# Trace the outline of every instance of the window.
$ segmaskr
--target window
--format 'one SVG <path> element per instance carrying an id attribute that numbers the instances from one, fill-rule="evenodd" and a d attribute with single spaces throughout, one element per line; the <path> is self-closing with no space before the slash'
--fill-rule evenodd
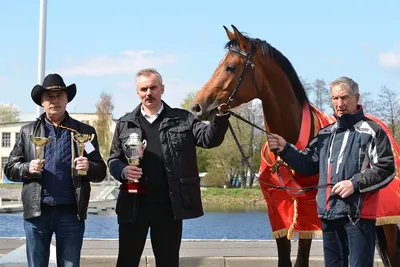
<path id="1" fill-rule="evenodd" d="M 15 141 L 16 143 L 18 139 L 20 134 L 19 132 L 15 132 Z"/>
<path id="2" fill-rule="evenodd" d="M 2 147 L 10 147 L 11 145 L 11 133 L 9 132 L 3 132 L 2 135 Z"/>

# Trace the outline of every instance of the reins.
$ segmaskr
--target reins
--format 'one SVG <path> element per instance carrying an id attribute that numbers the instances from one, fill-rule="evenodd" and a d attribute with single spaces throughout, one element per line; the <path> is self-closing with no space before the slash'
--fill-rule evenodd
<path id="1" fill-rule="evenodd" d="M 255 75 L 255 67 L 252 61 L 252 57 L 255 49 L 255 45 L 251 41 L 251 47 L 249 53 L 234 48 L 230 48 L 230 50 L 237 53 L 242 56 L 246 57 L 247 59 L 245 66 L 239 78 L 235 88 L 229 97 L 227 102 L 220 105 L 217 108 L 218 111 L 217 116 L 222 116 L 231 115 L 236 118 L 241 120 L 255 128 L 260 130 L 269 136 L 272 136 L 272 134 L 264 129 L 256 125 L 248 120 L 237 114 L 232 111 L 230 105 L 234 100 L 234 98 L 250 65 L 252 69 L 252 80 L 254 85 L 257 92 L 257 97 L 259 97 L 260 93 Z M 285 187 L 279 169 L 282 166 L 287 167 L 293 174 L 293 170 L 280 159 L 273 163 L 272 172 L 277 174 L 279 180 L 282 186 L 278 186 L 271 184 L 265 182 L 259 179 L 259 182 L 268 187 L 273 188 L 278 190 L 293 191 L 298 191 L 290 193 L 293 195 L 300 195 L 313 190 L 334 186 L 334 184 L 327 184 L 305 187 L 301 189 L 292 187 Z M 242 163 L 245 162 L 251 172 L 251 176 L 254 177 L 255 173 L 252 167 L 240 144 L 236 135 L 229 121 L 228 122 L 228 126 L 231 132 L 235 142 L 238 148 L 242 158 Z M 273 151 L 277 159 L 280 153 Z M 225 107 L 225 110 L 222 109 Z"/>
<path id="2" fill-rule="evenodd" d="M 305 187 L 301 189 L 292 187 L 284 187 L 283 180 L 280 173 L 279 168 L 282 165 L 287 165 L 281 160 L 277 160 L 274 164 L 272 172 L 276 172 L 279 180 L 282 186 L 278 186 L 271 184 L 259 179 L 258 178 L 259 182 L 268 187 L 273 188 L 278 190 L 289 191 L 298 191 L 290 193 L 293 195 L 301 195 L 307 192 L 321 188 L 324 188 L 335 185 L 330 183 L 328 184 L 319 185 L 313 186 Z M 234 131 L 230 122 L 228 120 L 228 126 L 231 133 L 237 146 L 242 158 L 242 162 L 246 163 L 250 171 L 252 177 L 256 176 L 254 170 L 251 165 L 248 159 L 249 159 L 245 154 L 241 145 Z M 235 117 L 240 119 L 254 127 L 264 132 L 268 135 L 272 134 L 243 118 L 239 115 L 231 111 L 228 112 Z M 274 152 L 276 158 L 278 156 L 279 152 Z"/>

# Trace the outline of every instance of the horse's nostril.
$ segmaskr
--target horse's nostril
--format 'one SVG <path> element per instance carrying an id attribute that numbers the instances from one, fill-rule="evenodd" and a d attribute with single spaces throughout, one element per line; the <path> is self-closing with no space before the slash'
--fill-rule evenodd
<path id="1" fill-rule="evenodd" d="M 201 113 L 201 106 L 200 105 L 196 103 L 197 104 L 192 105 L 192 109 L 191 107 L 192 112 L 197 113 Z"/>

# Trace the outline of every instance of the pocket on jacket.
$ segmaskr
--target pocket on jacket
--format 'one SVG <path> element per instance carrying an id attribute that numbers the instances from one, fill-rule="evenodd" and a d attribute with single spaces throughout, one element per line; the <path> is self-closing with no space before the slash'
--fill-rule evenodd
<path id="1" fill-rule="evenodd" d="M 192 135 L 191 131 L 189 127 L 184 127 L 180 126 L 180 127 L 171 128 L 169 131 L 171 139 L 171 143 L 174 149 L 178 151 L 180 151 L 189 148 L 189 145 L 193 145 L 194 144 Z"/>
<path id="2" fill-rule="evenodd" d="M 201 205 L 200 179 L 199 177 L 187 177 L 189 178 L 184 178 L 180 179 L 181 199 L 183 208 L 188 209 L 197 209 L 202 206 Z"/>
<path id="3" fill-rule="evenodd" d="M 121 191 L 120 191 L 117 199 L 116 208 L 116 212 L 118 220 L 118 223 L 129 223 L 133 222 L 136 216 L 137 212 L 136 194 L 132 194 L 127 192 Z"/>

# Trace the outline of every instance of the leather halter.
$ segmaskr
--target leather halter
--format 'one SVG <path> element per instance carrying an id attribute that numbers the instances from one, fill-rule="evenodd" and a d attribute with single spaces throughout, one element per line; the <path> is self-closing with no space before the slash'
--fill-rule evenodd
<path id="1" fill-rule="evenodd" d="M 252 72 L 252 80 L 256 90 L 257 94 L 257 98 L 259 98 L 260 91 L 258 87 L 255 75 L 255 67 L 253 63 L 252 64 L 252 59 L 255 49 L 256 46 L 250 41 L 251 46 L 250 51 L 251 52 L 247 53 L 239 49 L 238 49 L 231 47 L 230 46 L 229 51 L 234 52 L 242 56 L 247 58 L 247 60 L 245 64 L 245 66 L 238 80 L 235 88 L 229 97 L 227 102 L 222 104 L 218 106 L 217 110 L 218 110 L 217 116 L 223 116 L 228 115 L 230 110 L 231 110 L 230 104 L 234 101 L 234 98 L 238 90 L 249 67 L 250 66 L 251 66 Z M 226 112 L 222 111 L 222 107 L 225 107 L 223 106 L 227 107 Z"/>

